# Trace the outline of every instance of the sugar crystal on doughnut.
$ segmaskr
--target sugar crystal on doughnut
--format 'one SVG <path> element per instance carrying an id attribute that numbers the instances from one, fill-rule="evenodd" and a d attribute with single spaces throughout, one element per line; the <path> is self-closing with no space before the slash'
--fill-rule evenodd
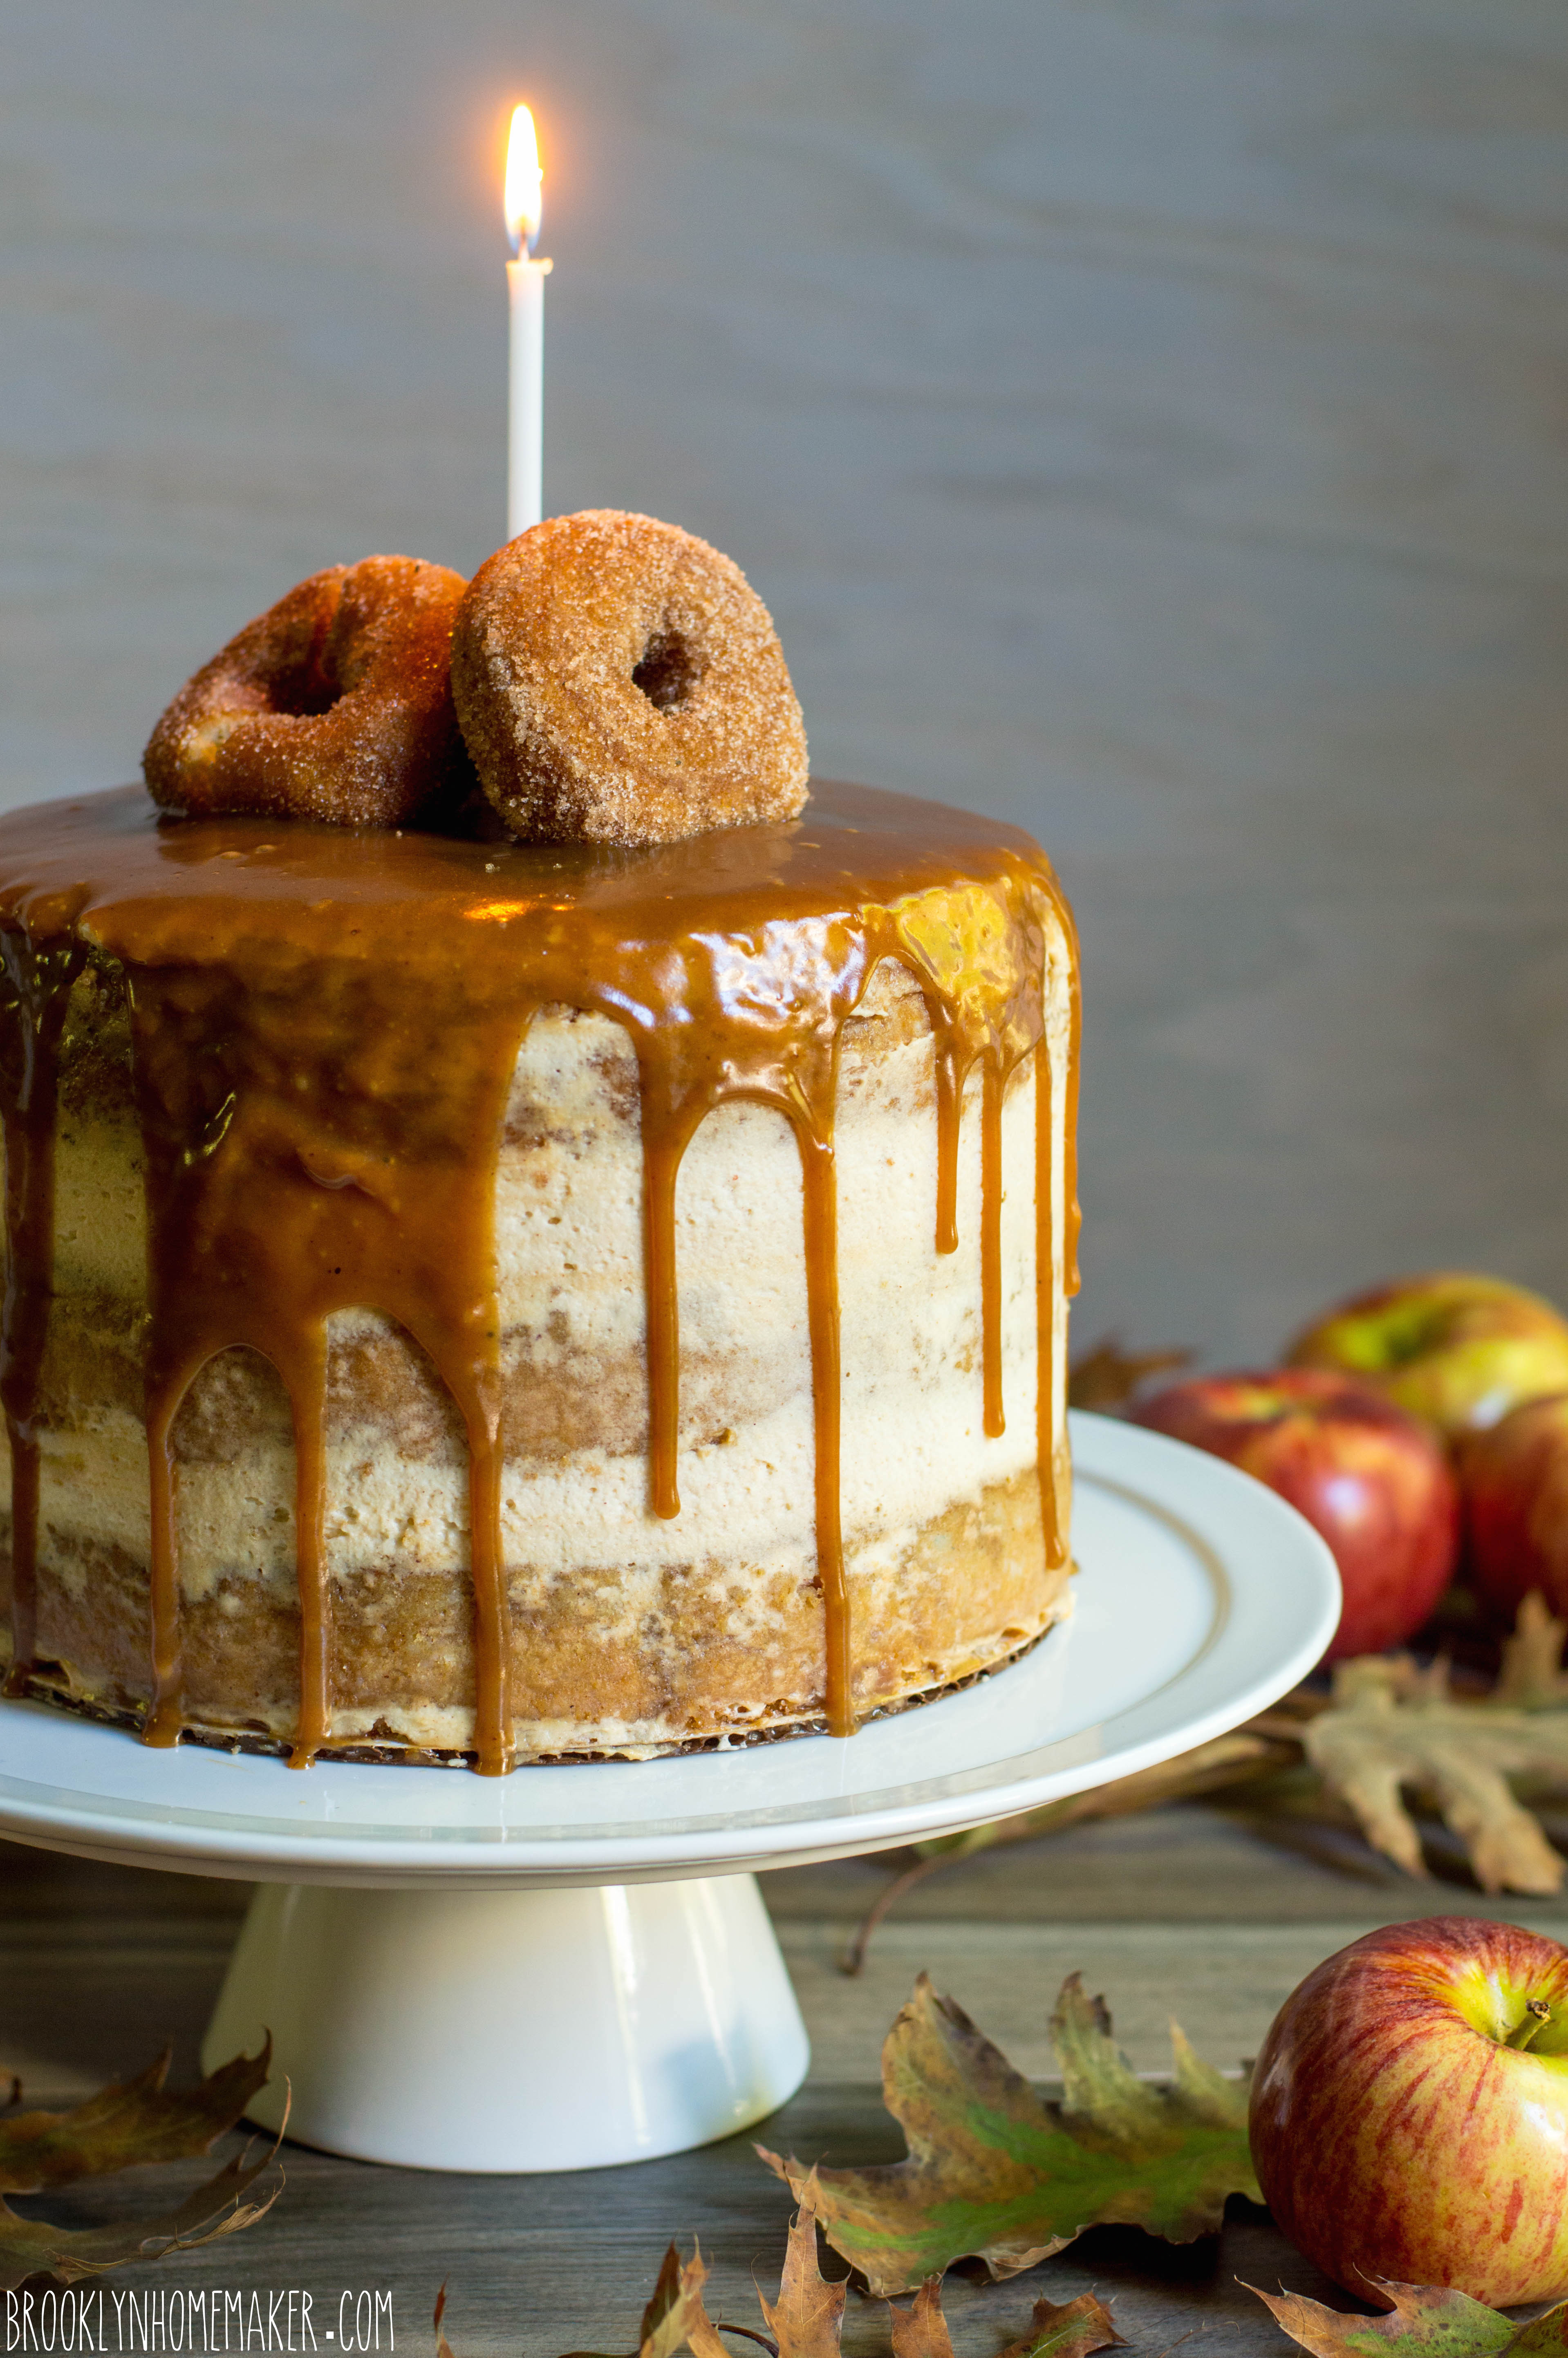
<path id="1" fill-rule="evenodd" d="M 143 757 L 147 789 L 162 806 L 189 815 L 243 813 L 360 826 L 397 827 L 439 801 L 456 801 L 471 780 L 451 699 L 449 650 L 452 626 L 466 584 L 449 568 L 397 556 L 372 556 L 351 567 L 335 566 L 310 577 L 243 630 L 186 685 L 161 716 Z"/>
<path id="2" fill-rule="evenodd" d="M 807 796 L 807 747 L 798 703 L 769 612 L 731 560 L 679 527 L 646 516 L 602 509 L 546 520 L 495 553 L 477 573 L 460 607 L 451 648 L 453 691 L 462 730 L 485 793 L 513 832 L 522 838 L 632 846 L 674 840 L 714 828 L 796 817 Z"/>

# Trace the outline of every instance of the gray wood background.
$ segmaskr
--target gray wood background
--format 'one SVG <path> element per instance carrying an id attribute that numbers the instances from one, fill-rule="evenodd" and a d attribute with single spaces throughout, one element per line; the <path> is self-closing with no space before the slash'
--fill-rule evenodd
<path id="1" fill-rule="evenodd" d="M 1567 1293 L 1568 901 L 1563 633 L 1568 615 L 1568 13 L 1552 0 L 5 0 L 0 167 L 0 464 L 4 513 L 0 795 L 17 802 L 123 779 L 167 696 L 241 622 L 319 564 L 395 547 L 471 568 L 501 536 L 503 329 L 498 151 L 510 99 L 534 98 L 546 141 L 549 288 L 547 504 L 632 504 L 677 518 L 734 553 L 773 606 L 806 705 L 817 766 L 1015 815 L 1053 849 L 1082 915 L 1088 970 L 1084 1326 L 1197 1343 L 1212 1357 L 1264 1355 L 1324 1297 L 1405 1265 L 1476 1261 Z"/>

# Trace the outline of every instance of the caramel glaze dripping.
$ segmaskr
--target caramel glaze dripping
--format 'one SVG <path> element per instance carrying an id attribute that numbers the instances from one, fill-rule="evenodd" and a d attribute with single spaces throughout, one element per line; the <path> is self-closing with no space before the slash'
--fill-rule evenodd
<path id="1" fill-rule="evenodd" d="M 1054 1568 L 1067 1560 L 1054 1457 L 1056 1409 L 1054 1349 L 1053 1148 L 1054 1087 L 1049 1040 L 1043 1034 L 1034 1050 L 1037 1346 L 1037 1460 L 1047 1563 Z M 1053 907 L 1062 928 L 1067 962 L 1068 1022 L 1063 1185 L 1065 1211 L 1064 1293 L 1070 1299 L 1079 1291 L 1078 1238 L 1081 1221 L 1078 1203 L 1076 1129 L 1081 1039 L 1081 996 L 1078 939 L 1071 910 L 1059 892 L 1053 890 Z"/>
<path id="2" fill-rule="evenodd" d="M 934 1028 L 937 1137 L 937 1166 L 935 1250 L 939 1255 L 950 1255 L 957 1250 L 958 1233 L 957 1214 L 962 1101 L 967 1073 L 957 1044 L 939 1001 L 934 1007 L 928 993 L 927 1006 Z"/>
<path id="3" fill-rule="evenodd" d="M 1082 1012 L 1080 954 L 1076 925 L 1066 903 L 1058 892 L 1057 904 L 1069 947 L 1069 1040 L 1067 1060 L 1067 1091 L 1065 1130 L 1066 1228 L 1065 1260 L 1065 1293 L 1069 1299 L 1076 1296 L 1080 1289 L 1079 1244 L 1081 1227 L 1081 1210 L 1078 1198 L 1078 1115 L 1081 1056 Z"/>
<path id="4" fill-rule="evenodd" d="M 333 1313 L 370 1305 L 398 1321 L 436 1364 L 469 1436 L 478 1753 L 481 1768 L 494 1774 L 510 1765 L 499 1525 L 499 1324 L 493 1302 L 493 1174 L 504 1100 L 523 1025 L 512 1003 L 490 1004 L 481 979 L 463 1004 L 440 989 L 417 946 L 402 950 L 371 914 L 344 909 L 326 961 L 283 920 L 269 939 L 249 909 L 217 961 L 196 964 L 187 903 L 174 902 L 162 914 L 143 908 L 127 967 L 138 1106 L 146 1155 L 150 1317 L 146 1412 L 154 1498 L 151 1565 L 154 1702 L 146 1734 L 152 1744 L 176 1742 L 183 1720 L 172 1427 L 193 1378 L 218 1351 L 246 1345 L 272 1361 L 289 1393 L 297 1444 L 297 1545 L 301 1617 L 300 1703 L 293 1760 L 304 1766 L 331 1736 L 330 1626 L 323 1551 L 327 1326 Z M 322 906 L 286 901 L 289 918 Z"/>
<path id="5" fill-rule="evenodd" d="M 990 1056 L 983 1066 L 981 1135 L 981 1249 L 983 1429 L 988 1437 L 1000 1437 L 1005 1430 L 1002 1388 L 1001 1303 L 1002 1284 L 1000 1222 L 1002 1197 L 1002 1110 L 1005 1076 L 999 1059 Z"/>
<path id="6" fill-rule="evenodd" d="M 1009 1076 L 1035 1053 L 1040 1218 L 1040 1472 L 1048 1553 L 1059 1563 L 1051 1364 L 1052 1080 L 1043 1038 L 1047 914 L 1071 927 L 1050 867 L 1021 831 L 906 797 L 820 784 L 804 819 L 634 853 L 375 835 L 245 819 L 159 823 L 136 788 L 15 815 L 0 825 L 0 915 L 12 985 L 5 1065 L 9 1244 L 4 1399 L 14 1450 L 13 1646 L 18 1665 L 32 1656 L 28 1497 L 36 1503 L 38 1382 L 49 1283 L 53 1063 L 71 979 L 89 946 L 125 973 L 146 1176 L 150 1331 L 146 1412 L 152 1483 L 149 1743 L 174 1743 L 184 1723 L 174 1425 L 191 1380 L 219 1351 L 243 1345 L 266 1356 L 287 1388 L 296 1438 L 300 1666 L 296 1764 L 332 1744 L 332 1628 L 325 1552 L 328 1320 L 369 1307 L 397 1320 L 428 1356 L 461 1416 L 469 1444 L 477 1766 L 496 1774 L 512 1764 L 511 1646 L 501 1530 L 505 1406 L 493 1236 L 496 1161 L 517 1048 L 536 1009 L 560 1003 L 616 1020 L 636 1047 L 642 1101 L 650 1507 L 678 1514 L 679 1335 L 675 1210 L 681 1156 L 707 1112 L 731 1098 L 770 1105 L 789 1120 L 800 1152 L 814 1408 L 816 1553 L 825 1626 L 824 1714 L 836 1735 L 853 1729 L 851 1642 L 839 1520 L 840 1390 L 834 1113 L 842 1030 L 884 957 L 903 963 L 925 993 L 935 1046 L 938 1118 L 937 1250 L 956 1249 L 959 1114 L 967 1076 L 982 1066 L 982 1344 L 985 1431 L 1001 1432 L 1001 1107 Z M 1076 1108 L 1076 996 L 1066 1105 Z"/>
<path id="7" fill-rule="evenodd" d="M 783 1113 L 794 1131 L 802 1163 L 804 1245 L 813 1387 L 815 1532 L 825 1624 L 824 1712 L 831 1734 L 853 1732 L 848 1607 L 839 1513 L 840 1392 L 836 1175 L 832 1130 L 842 1023 L 860 1000 L 872 969 L 845 942 L 825 938 L 811 947 L 831 961 L 839 978 L 822 1033 L 795 1038 L 791 1009 L 761 957 L 748 975 L 738 959 L 720 970 L 725 987 L 777 1034 L 772 1051 L 741 1063 L 723 999 L 704 990 L 698 968 L 687 972 L 680 1023 L 656 1022 L 634 1032 L 641 1076 L 649 1423 L 650 1503 L 655 1515 L 678 1516 L 679 1337 L 675 1207 L 680 1161 L 703 1116 L 719 1103 L 741 1099 L 764 1104 Z"/>
<path id="8" fill-rule="evenodd" d="M 53 1157 L 59 1051 L 70 990 L 83 956 L 74 941 L 54 942 L 36 949 L 25 935 L 8 926 L 0 939 L 5 984 L 0 1001 L 0 1081 L 5 1106 L 6 1271 L 0 1349 L 0 1390 L 12 1461 L 11 1660 L 5 1691 L 22 1692 L 35 1659 L 39 1471 L 36 1418 L 51 1288 L 53 1250 Z"/>

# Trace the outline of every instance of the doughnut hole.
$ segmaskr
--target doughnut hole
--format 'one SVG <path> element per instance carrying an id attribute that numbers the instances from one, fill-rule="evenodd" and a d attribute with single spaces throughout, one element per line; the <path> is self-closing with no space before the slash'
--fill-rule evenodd
<path id="1" fill-rule="evenodd" d="M 260 682 L 265 709 L 288 718 L 307 719 L 323 717 L 339 702 L 344 691 L 341 683 L 330 676 L 323 664 L 321 650 L 314 645 L 301 657 Z"/>
<path id="2" fill-rule="evenodd" d="M 632 674 L 633 684 L 658 711 L 670 711 L 684 703 L 701 679 L 703 666 L 692 648 L 679 633 L 661 631 L 651 637 Z"/>

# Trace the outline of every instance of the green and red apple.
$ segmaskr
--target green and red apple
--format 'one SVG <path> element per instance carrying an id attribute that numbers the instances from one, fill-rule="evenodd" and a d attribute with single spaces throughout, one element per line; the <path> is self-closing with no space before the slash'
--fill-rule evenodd
<path id="1" fill-rule="evenodd" d="M 1568 1390 L 1568 1322 L 1543 1298 L 1509 1282 L 1475 1273 L 1437 1271 L 1397 1281 L 1357 1296 L 1329 1312 L 1297 1338 L 1286 1357 L 1292 1365 L 1339 1369 L 1375 1384 L 1400 1407 L 1437 1427 L 1449 1440 L 1494 1424 L 1521 1401 Z"/>
<path id="2" fill-rule="evenodd" d="M 1173 1383 L 1132 1409 L 1132 1420 L 1225 1458 L 1279 1493 L 1319 1531 L 1336 1559 L 1344 1595 L 1342 1616 L 1326 1659 L 1343 1659 L 1402 1643 L 1426 1621 L 1451 1578 L 1458 1545 L 1459 1498 L 1445 1453 L 1430 1430 L 1365 1383 L 1325 1369 L 1298 1369 L 1201 1376 Z"/>
<path id="3" fill-rule="evenodd" d="M 1281 2229 L 1311 2260 L 1353 2294 L 1372 2295 L 1369 2277 L 1456 2288 L 1497 2309 L 1568 2294 L 1568 1949 L 1518 1926 L 1465 1918 L 1433 1918 L 1375 1931 L 1325 1962 L 1293 1991 L 1270 2030 L 1253 2076 L 1249 2126 L 1253 2161 L 1264 2196 Z"/>

